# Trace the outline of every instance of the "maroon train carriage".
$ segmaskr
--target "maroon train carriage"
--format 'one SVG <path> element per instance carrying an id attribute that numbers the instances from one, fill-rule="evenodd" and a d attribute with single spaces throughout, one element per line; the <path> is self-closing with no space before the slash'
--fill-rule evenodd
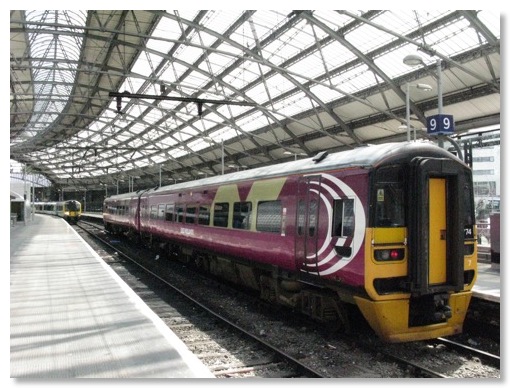
<path id="1" fill-rule="evenodd" d="M 356 306 L 380 338 L 389 342 L 420 340 L 461 333 L 477 271 L 477 255 L 472 176 L 470 168 L 450 153 L 426 141 L 368 146 L 332 154 L 323 153 L 311 158 L 132 193 L 108 197 L 104 204 L 104 223 L 108 231 L 136 236 L 164 253 L 182 258 L 213 274 L 259 291 L 263 299 L 292 307 L 322 321 L 336 320 L 347 327 L 346 306 Z"/>

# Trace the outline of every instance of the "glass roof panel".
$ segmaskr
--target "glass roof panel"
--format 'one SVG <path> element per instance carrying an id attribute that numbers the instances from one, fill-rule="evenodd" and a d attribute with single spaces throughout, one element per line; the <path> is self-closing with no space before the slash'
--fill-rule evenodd
<path id="1" fill-rule="evenodd" d="M 171 62 L 169 67 L 160 75 L 160 79 L 165 81 L 167 80 L 170 82 L 174 82 L 178 81 L 183 74 L 189 69 L 185 66 L 176 60 L 175 60 Z"/>
<path id="2" fill-rule="evenodd" d="M 383 32 L 379 29 L 370 25 L 362 24 L 357 28 L 345 35 L 345 39 L 351 44 L 358 50 L 365 54 L 368 53 L 381 46 L 388 43 L 396 38 L 388 34 Z"/>
<path id="3" fill-rule="evenodd" d="M 253 114 L 244 118 L 237 120 L 237 124 L 242 130 L 246 132 L 250 132 L 255 130 L 267 124 L 267 119 L 260 110 Z"/>
<path id="4" fill-rule="evenodd" d="M 215 53 L 211 53 L 206 61 L 202 61 L 199 66 L 199 68 L 207 72 L 211 70 L 213 74 L 217 75 L 222 72 L 225 68 L 233 62 L 234 58 L 225 56 L 225 55 Z"/>
<path id="5" fill-rule="evenodd" d="M 170 47 L 170 42 L 166 43 L 162 43 L 167 39 L 170 41 L 174 41 L 179 39 L 183 32 L 178 23 L 168 17 L 163 16 L 159 21 L 151 35 L 154 39 L 149 39 L 147 42 L 147 47 L 158 51 L 167 52 Z M 167 48 L 160 49 L 160 47 L 165 47 Z"/>
<path id="6" fill-rule="evenodd" d="M 324 23 L 330 28 L 335 31 L 336 31 L 352 21 L 352 20 L 349 16 L 334 12 L 323 10 L 317 10 L 313 12 L 314 17 Z"/>
<path id="7" fill-rule="evenodd" d="M 191 65 L 195 63 L 200 56 L 204 53 L 204 50 L 201 48 L 193 46 L 181 46 L 182 48 L 179 52 L 177 57 L 183 62 Z"/>
<path id="8" fill-rule="evenodd" d="M 316 44 L 316 39 L 311 30 L 307 22 L 303 20 L 298 23 L 292 28 L 280 36 L 276 42 L 277 44 L 274 50 L 279 56 L 285 60 L 295 56 L 303 50 L 303 49 Z"/>
<path id="9" fill-rule="evenodd" d="M 330 79 L 331 84 L 334 85 L 334 89 L 325 87 L 325 82 L 324 86 L 316 85 L 310 88 L 313 93 L 317 93 L 317 96 L 322 100 L 329 102 L 336 98 L 343 97 L 345 94 L 340 93 L 354 94 L 359 91 L 375 85 L 376 81 L 373 73 L 368 70 L 368 66 L 364 64 L 360 64 L 360 65 L 350 69 Z"/>
<path id="10" fill-rule="evenodd" d="M 178 158 L 187 154 L 189 153 L 181 148 L 173 148 L 169 153 L 172 157 L 177 159 Z"/>
<path id="11" fill-rule="evenodd" d="M 33 71 L 34 90 L 36 94 L 35 110 L 39 112 L 39 115 L 32 115 L 31 122 L 31 128 L 41 132 L 55 120 L 55 115 L 59 114 L 65 108 L 65 101 L 48 103 L 49 98 L 54 94 L 65 98 L 70 95 L 75 77 L 75 72 L 80 53 L 82 39 L 77 35 L 67 35 L 66 32 L 83 33 L 83 29 L 70 28 L 66 26 L 85 26 L 86 16 L 86 11 L 26 11 L 26 20 L 35 24 L 27 26 L 38 31 L 29 33 L 29 39 L 31 46 L 33 65 L 34 70 L 41 67 L 51 70 Z M 61 60 L 71 62 L 63 64 Z M 59 86 L 59 82 L 64 83 Z"/>
<path id="12" fill-rule="evenodd" d="M 372 19 L 373 22 L 388 29 L 397 34 L 404 36 L 415 30 L 419 29 L 422 25 L 431 23 L 447 13 L 446 11 L 428 10 L 393 10 L 389 11 L 386 11 Z"/>
<path id="13" fill-rule="evenodd" d="M 480 44 L 479 38 L 474 29 L 470 27 L 469 21 L 464 20 L 460 20 L 457 22 L 445 26 L 426 36 L 427 42 L 440 52 L 450 56 L 463 52 Z"/>
<path id="14" fill-rule="evenodd" d="M 288 78 L 284 76 L 279 73 L 277 73 L 272 76 L 266 80 L 268 87 L 273 98 L 274 98 L 296 87 L 294 83 L 290 82 Z M 262 84 L 250 90 L 246 93 L 255 101 L 259 104 L 267 100 L 267 94 L 264 89 Z"/>
<path id="15" fill-rule="evenodd" d="M 196 153 L 208 145 L 195 136 L 214 136 L 220 140 L 238 136 L 241 132 L 262 131 L 257 136 L 274 139 L 273 126 L 286 119 L 299 114 L 304 122 L 317 114 L 313 108 L 321 105 L 301 89 L 307 88 L 324 104 L 343 98 L 344 93 L 353 94 L 385 82 L 370 69 L 356 53 L 342 44 L 342 36 L 358 50 L 367 54 L 390 80 L 417 70 L 402 63 L 404 55 L 416 52 L 416 47 L 401 38 L 407 36 L 431 47 L 443 55 L 450 56 L 478 47 L 483 38 L 460 11 L 399 10 L 370 12 L 372 22 L 382 27 L 378 28 L 352 17 L 348 13 L 364 16 L 367 11 L 310 11 L 313 17 L 341 34 L 338 40 L 304 16 L 290 10 L 271 11 L 215 10 L 206 11 L 184 10 L 165 13 L 151 32 L 156 39 L 147 39 L 145 43 L 150 52 L 135 53 L 134 46 L 123 48 L 121 39 L 110 63 L 96 64 L 98 73 L 81 72 L 80 86 L 74 86 L 77 67 L 80 63 L 82 28 L 66 29 L 66 22 L 83 27 L 87 15 L 85 11 L 32 11 L 25 14 L 31 28 L 41 32 L 30 34 L 32 65 L 36 98 L 29 125 L 24 126 L 25 134 L 32 135 L 64 120 L 59 115 L 67 106 L 68 95 L 79 89 L 101 90 L 103 95 L 95 104 L 104 104 L 104 90 L 111 87 L 136 93 L 160 94 L 159 86 L 164 83 L 169 96 L 193 97 L 255 101 L 260 107 L 230 105 L 204 104 L 202 119 L 198 117 L 197 103 L 123 98 L 122 103 L 123 115 L 117 114 L 116 101 L 112 98 L 102 116 L 62 145 L 69 147 L 68 153 L 57 149 L 58 157 L 48 158 L 49 153 L 39 154 L 39 158 L 54 161 L 65 174 L 70 174 L 70 163 L 84 156 L 83 150 L 77 151 L 76 147 L 134 147 L 137 152 L 122 151 L 123 155 L 114 158 L 115 152 L 106 150 L 99 155 L 106 160 L 93 160 L 96 166 L 108 165 L 129 162 L 133 165 L 149 165 L 165 159 L 168 151 L 175 158 L 190 152 L 186 147 L 173 147 L 186 143 Z M 119 88 L 118 82 L 123 80 L 123 74 L 104 75 L 104 68 L 111 68 L 114 60 L 119 63 L 118 52 L 134 52 L 135 63 Z M 478 16 L 499 39 L 500 14 L 492 11 L 479 11 Z M 212 47 L 235 22 L 239 27 L 216 48 Z M 140 45 L 144 42 L 130 35 L 129 43 Z M 138 26 L 129 22 L 130 34 L 136 34 Z M 422 55 L 425 62 L 431 64 L 436 58 Z M 87 176 L 87 169 L 81 168 L 79 176 Z M 107 36 L 107 32 L 98 29 L 95 33 Z M 100 174 L 97 170 L 90 169 L 90 175 Z M 161 64 L 160 74 L 152 74 Z M 249 19 L 242 14 L 253 12 Z M 447 24 L 436 23 L 444 18 Z M 328 41 L 319 47 L 319 40 Z M 382 98 L 374 94 L 367 98 Z M 122 15 L 118 12 L 111 20 Z"/>
<path id="16" fill-rule="evenodd" d="M 322 55 L 328 65 L 328 70 L 331 71 L 336 68 L 347 63 L 352 61 L 356 59 L 357 57 L 353 52 L 339 42 L 335 40 L 326 45 L 322 46 L 321 49 Z"/>
<path id="17" fill-rule="evenodd" d="M 258 68 L 258 66 L 255 62 L 244 60 L 241 65 L 234 69 L 228 74 L 224 75 L 222 78 L 226 84 L 231 86 L 233 88 L 240 90 L 245 88 L 248 84 L 253 82 L 257 80 L 260 75 Z"/>
<path id="18" fill-rule="evenodd" d="M 210 30 L 217 33 L 222 34 L 229 29 L 232 24 L 240 17 L 243 11 L 235 10 L 220 10 L 208 11 L 206 16 L 200 20 L 200 24 L 206 26 Z M 194 34 L 198 35 L 195 29 Z"/>
<path id="19" fill-rule="evenodd" d="M 322 58 L 319 53 L 316 53 L 303 58 L 301 60 L 287 67 L 287 71 L 299 74 L 306 74 L 307 78 L 315 78 L 325 73 L 325 69 L 324 64 Z"/>
<path id="20" fill-rule="evenodd" d="M 302 92 L 299 92 L 285 99 L 274 104 L 274 109 L 279 113 L 290 117 L 294 115 L 298 112 L 301 112 L 301 104 L 303 99 L 309 99 L 309 97 Z M 310 105 L 306 104 L 309 109 Z"/>
<path id="21" fill-rule="evenodd" d="M 499 11 L 489 10 L 479 10 L 477 14 L 478 17 L 485 26 L 500 40 L 500 28 L 501 14 Z"/>

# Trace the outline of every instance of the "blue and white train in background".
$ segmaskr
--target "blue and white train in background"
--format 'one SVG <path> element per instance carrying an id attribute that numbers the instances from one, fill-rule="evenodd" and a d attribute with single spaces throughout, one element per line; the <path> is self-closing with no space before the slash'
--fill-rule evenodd
<path id="1" fill-rule="evenodd" d="M 38 202 L 34 203 L 35 211 L 36 213 L 53 215 L 58 216 L 63 218 L 69 222 L 76 222 L 80 219 L 82 212 L 82 206 L 80 202 L 76 200 L 65 200 L 67 201 L 47 202 Z"/>

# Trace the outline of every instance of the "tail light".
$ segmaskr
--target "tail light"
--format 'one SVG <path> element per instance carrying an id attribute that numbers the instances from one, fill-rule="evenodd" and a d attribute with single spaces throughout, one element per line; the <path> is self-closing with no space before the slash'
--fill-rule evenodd
<path id="1" fill-rule="evenodd" d="M 399 261 L 404 259 L 405 255 L 405 249 L 403 248 L 394 248 L 390 249 L 379 249 L 374 251 L 374 257 L 376 261 L 384 262 L 391 261 Z"/>

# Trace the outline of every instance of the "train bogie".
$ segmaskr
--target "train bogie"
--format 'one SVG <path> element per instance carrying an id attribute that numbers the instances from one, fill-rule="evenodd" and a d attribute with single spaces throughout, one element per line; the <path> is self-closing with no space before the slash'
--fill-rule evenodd
<path id="1" fill-rule="evenodd" d="M 386 341 L 395 342 L 432 338 L 461 332 L 476 274 L 476 246 L 471 171 L 463 162 L 446 151 L 427 143 L 404 143 L 374 146 L 308 159 L 134 193 L 110 197 L 105 202 L 104 222 L 108 230 L 135 235 L 165 253 L 176 255 L 208 272 L 259 291 L 263 299 L 297 309 L 320 320 L 337 320 L 347 327 L 346 305 L 358 308 L 377 335 Z"/>

